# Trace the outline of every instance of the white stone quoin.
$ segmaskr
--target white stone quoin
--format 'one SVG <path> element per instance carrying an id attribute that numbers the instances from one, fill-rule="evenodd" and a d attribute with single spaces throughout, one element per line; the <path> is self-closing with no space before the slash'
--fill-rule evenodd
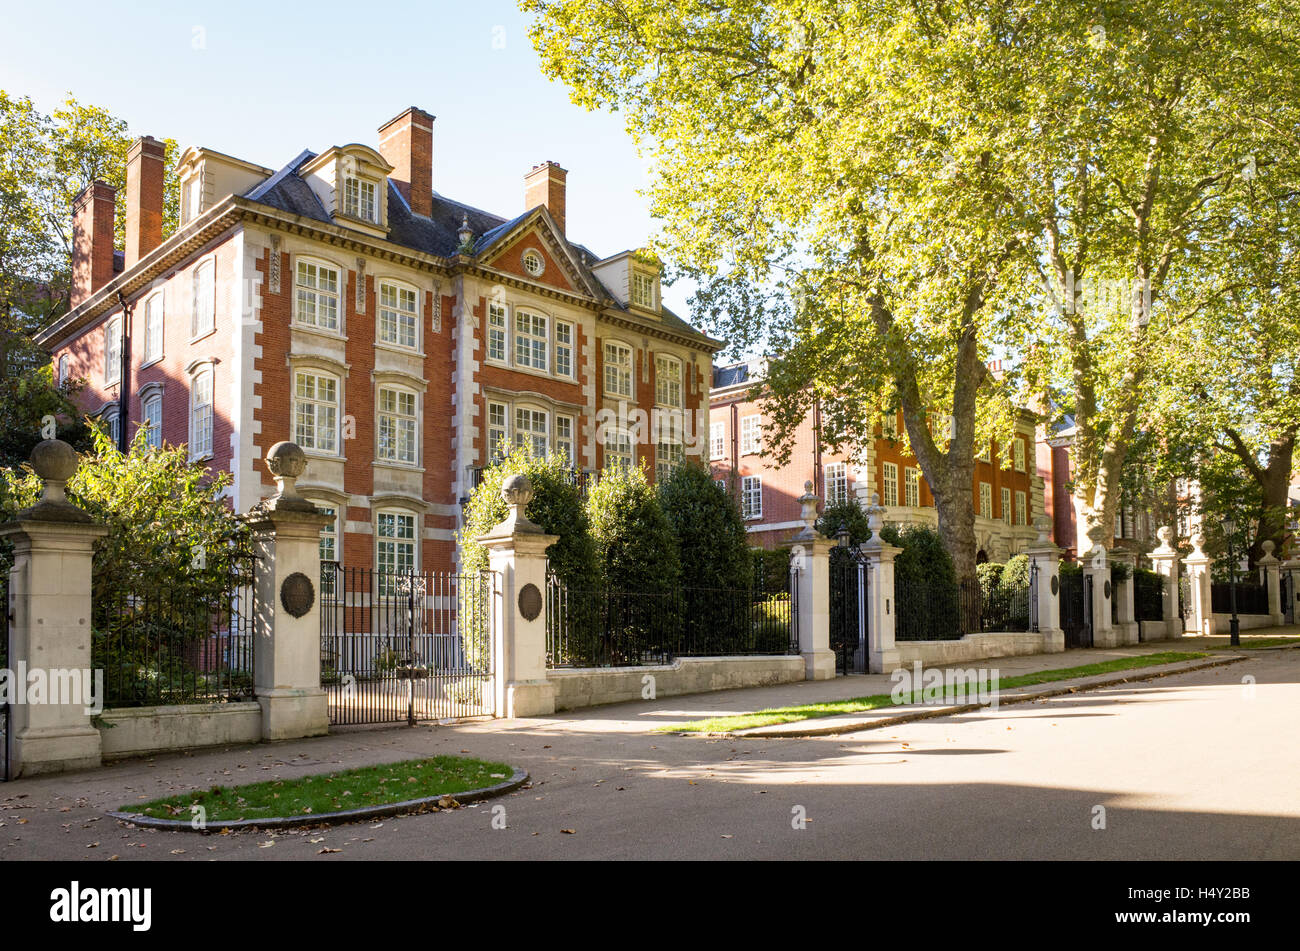
<path id="1" fill-rule="evenodd" d="M 10 641 L 9 666 L 14 671 L 25 667 L 29 675 L 36 670 L 50 671 L 91 671 L 93 544 L 108 531 L 67 500 L 63 487 L 79 466 L 79 458 L 71 446 L 57 439 L 40 442 L 31 453 L 31 465 L 44 484 L 42 499 L 0 527 L 0 535 L 13 541 L 15 558 L 9 580 Z M 13 777 L 96 767 L 101 764 L 101 738 L 80 698 L 72 703 L 16 703 L 10 707 L 11 756 L 10 773 Z M 13 683 L 12 689 L 26 690 L 26 683 Z"/>
<path id="2" fill-rule="evenodd" d="M 834 543 L 820 535 L 815 529 L 818 497 L 812 492 L 812 484 L 809 480 L 805 485 L 805 494 L 800 497 L 802 528 L 785 543 L 791 550 L 791 562 L 796 590 L 798 615 L 797 619 L 800 653 L 805 660 L 806 680 L 825 680 L 835 678 L 835 656 L 829 646 L 829 554 Z"/>
<path id="3" fill-rule="evenodd" d="M 901 666 L 900 653 L 896 646 L 895 574 L 894 561 L 901 549 L 885 542 L 881 536 L 884 509 L 879 503 L 879 497 L 873 494 L 871 503 L 866 510 L 871 537 L 859 547 L 868 562 L 867 622 L 868 626 L 868 669 L 870 673 L 889 673 Z"/>
<path id="4" fill-rule="evenodd" d="M 1065 648 L 1064 632 L 1060 624 L 1059 570 L 1061 549 L 1050 541 L 1049 534 L 1052 523 L 1049 517 L 1040 514 L 1033 523 L 1038 537 L 1026 551 L 1031 568 L 1031 582 L 1036 589 L 1031 594 L 1037 605 L 1037 631 L 1042 637 L 1042 652 L 1047 653 L 1063 652 Z"/>
<path id="5" fill-rule="evenodd" d="M 328 698 L 320 683 L 320 569 L 319 546 L 320 531 L 331 519 L 298 493 L 296 483 L 308 464 L 302 449 L 292 442 L 279 442 L 268 450 L 265 464 L 277 482 L 277 494 L 254 508 L 245 518 L 252 529 L 258 562 L 254 590 L 254 684 L 256 697 L 262 708 L 262 737 L 268 740 L 320 735 L 328 732 Z M 305 576 L 311 587 L 310 606 L 298 617 L 293 617 L 284 601 L 295 602 L 288 591 L 302 591 L 302 578 L 295 575 Z"/>
<path id="6" fill-rule="evenodd" d="M 547 550 L 559 537 L 543 533 L 541 528 L 527 519 L 524 512 L 534 493 L 527 475 L 517 474 L 505 478 L 500 492 L 510 508 L 506 519 L 476 540 L 487 549 L 494 580 L 491 613 L 492 649 L 495 660 L 495 715 L 512 718 L 537 716 L 555 713 L 555 687 L 549 682 L 546 665 L 545 606 L 547 583 Z M 530 619 L 524 611 L 537 611 Z"/>

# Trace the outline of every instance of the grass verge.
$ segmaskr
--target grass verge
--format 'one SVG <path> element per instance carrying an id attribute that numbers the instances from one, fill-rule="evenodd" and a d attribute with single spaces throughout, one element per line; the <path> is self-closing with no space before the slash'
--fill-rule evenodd
<path id="1" fill-rule="evenodd" d="M 902 704 L 896 703 L 891 693 L 850 699 L 761 710 L 752 713 L 706 719 L 656 728 L 656 732 L 682 733 L 687 732 L 729 732 L 831 716 L 863 712 L 915 702 L 922 694 L 921 690 L 903 698 Z M 993 684 L 1000 690 L 1004 690 L 1119 671 L 1205 658 L 1210 655 L 1204 652 L 1183 652 L 1169 651 L 1017 676 L 1002 678 Z"/>
<path id="2" fill-rule="evenodd" d="M 1220 651 L 1231 651 L 1261 649 L 1291 646 L 1300 643 L 1300 636 L 1286 636 L 1249 638 L 1242 636 L 1240 645 L 1235 647 L 1229 644 L 1216 646 L 1208 649 Z"/>
<path id="3" fill-rule="evenodd" d="M 505 764 L 455 756 L 439 756 L 288 779 L 273 780 L 231 787 L 215 786 L 141 804 L 128 803 L 119 810 L 161 818 L 189 819 L 192 805 L 203 806 L 208 822 L 305 816 L 382 805 L 488 787 L 502 782 L 513 774 L 513 768 Z"/>

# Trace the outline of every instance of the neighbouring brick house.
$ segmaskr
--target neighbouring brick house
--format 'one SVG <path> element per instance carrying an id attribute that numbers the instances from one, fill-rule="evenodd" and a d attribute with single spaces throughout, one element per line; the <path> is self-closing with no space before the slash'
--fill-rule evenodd
<path id="1" fill-rule="evenodd" d="M 695 431 L 706 414 L 712 355 L 719 346 L 661 305 L 658 262 L 632 251 L 602 258 L 566 236 L 566 169 L 547 161 L 525 174 L 524 213 L 507 219 L 454 201 L 433 191 L 433 115 L 411 107 L 379 128 L 378 149 L 359 143 L 300 153 L 277 171 L 206 148 L 190 148 L 180 157 L 181 219 L 176 233 L 162 240 L 163 144 L 145 136 L 130 151 L 127 179 L 127 243 L 115 268 L 113 238 L 114 189 L 96 182 L 75 203 L 72 310 L 40 334 L 60 378 L 84 378 L 83 410 L 106 421 L 123 445 L 144 425 L 151 440 L 188 445 L 191 457 L 233 475 L 230 503 L 242 512 L 273 491 L 260 459 L 277 440 L 295 440 L 310 456 L 301 491 L 336 518 L 321 540 L 324 556 L 354 566 L 451 568 L 462 503 L 501 440 L 565 454 L 576 473 L 610 465 L 644 463 L 653 474 L 703 450 Z M 654 432 L 636 424 L 637 411 L 675 422 Z"/>
<path id="2" fill-rule="evenodd" d="M 933 499 L 916 459 L 903 451 L 901 412 L 876 424 L 877 439 L 860 454 L 832 452 L 821 445 L 818 410 L 811 411 L 795 431 L 789 464 L 775 467 L 763 449 L 763 419 L 759 403 L 751 398 L 752 387 L 762 379 L 761 361 L 716 368 L 710 398 L 710 456 L 715 479 L 732 481 L 755 544 L 772 548 L 799 526 L 799 499 L 808 480 L 827 505 L 851 499 L 866 507 L 876 493 L 886 510 L 884 520 L 901 525 L 938 525 Z M 1002 561 L 1025 548 L 1038 536 L 1032 527 L 1034 519 L 1044 511 L 1044 481 L 1035 468 L 1035 419 L 1027 412 L 1021 418 L 1009 447 L 991 443 L 977 461 L 972 485 L 975 509 L 975 532 L 981 560 Z M 935 420 L 936 425 L 947 425 L 946 417 Z"/>

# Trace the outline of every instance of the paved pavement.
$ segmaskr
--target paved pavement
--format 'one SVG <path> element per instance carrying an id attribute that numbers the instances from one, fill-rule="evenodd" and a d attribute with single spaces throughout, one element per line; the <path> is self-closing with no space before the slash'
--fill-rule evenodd
<path id="1" fill-rule="evenodd" d="M 345 732 L 321 738 L 129 761 L 91 772 L 19 781 L 0 788 L 0 860 L 51 858 L 78 860 L 305 860 L 508 858 L 1268 858 L 1300 859 L 1300 747 L 1291 735 L 1294 712 L 1300 708 L 1300 649 L 1256 651 L 1241 663 L 1097 691 L 839 736 L 798 739 L 722 739 L 649 733 L 658 724 L 795 702 L 889 691 L 869 677 L 631 703 L 539 719 Z M 204 835 L 131 829 L 103 816 L 103 810 L 192 788 L 299 775 L 418 756 L 460 752 L 523 766 L 533 775 L 532 786 L 502 799 L 461 810 L 300 832 Z M 989 661 L 1007 675 L 1174 647 L 1156 645 Z M 1222 639 L 1183 641 L 1177 649 L 1211 646 Z M 496 807 L 504 807 L 506 829 L 492 828 Z M 1106 829 L 1094 829 L 1098 805 L 1105 808 Z"/>

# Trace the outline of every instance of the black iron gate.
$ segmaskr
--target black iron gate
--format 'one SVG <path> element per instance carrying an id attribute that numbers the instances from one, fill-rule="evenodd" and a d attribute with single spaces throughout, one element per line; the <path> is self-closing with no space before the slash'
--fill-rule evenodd
<path id="1" fill-rule="evenodd" d="M 829 592 L 830 600 L 830 648 L 837 655 L 837 670 L 841 673 L 866 673 L 868 666 L 868 575 L 871 563 L 857 548 L 837 547 L 831 551 Z"/>
<path id="2" fill-rule="evenodd" d="M 323 563 L 321 585 L 321 678 L 328 697 L 330 722 L 337 725 L 392 723 L 492 715 L 495 709 L 494 662 L 490 631 L 493 575 L 488 572 L 461 574 L 439 572 L 387 571 L 343 567 L 335 563 Z"/>
<path id="3" fill-rule="evenodd" d="M 1061 625 L 1065 635 L 1066 648 L 1093 647 L 1092 618 L 1092 577 L 1081 572 L 1063 572 L 1059 576 Z"/>

